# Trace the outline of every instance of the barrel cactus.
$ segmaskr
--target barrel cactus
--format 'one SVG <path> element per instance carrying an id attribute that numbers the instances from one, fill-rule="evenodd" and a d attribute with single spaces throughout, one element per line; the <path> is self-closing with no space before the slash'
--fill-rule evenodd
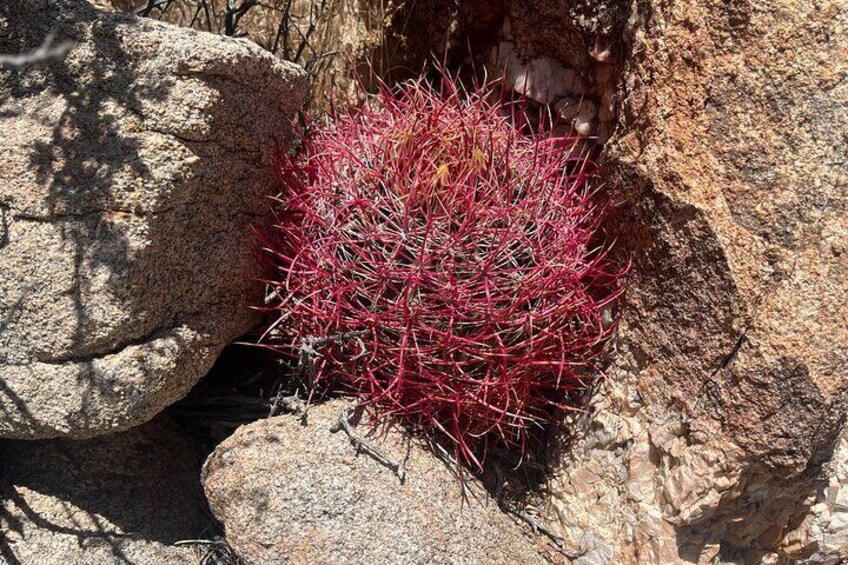
<path id="1" fill-rule="evenodd" d="M 383 413 L 451 441 L 459 460 L 479 466 L 489 447 L 499 444 L 523 450 L 533 431 L 548 423 L 557 408 L 570 408 L 598 373 L 597 365 L 615 325 L 614 302 L 622 291 L 622 269 L 612 263 L 599 225 L 606 202 L 584 138 L 533 132 L 517 126 L 515 106 L 492 94 L 488 84 L 467 90 L 446 73 L 436 87 L 423 79 L 380 91 L 358 106 L 338 112 L 324 125 L 314 126 L 299 157 L 281 159 L 276 223 L 260 233 L 269 269 L 268 327 L 260 343 L 292 357 L 310 356 L 306 378 L 311 391 L 333 391 L 357 397 Z"/>

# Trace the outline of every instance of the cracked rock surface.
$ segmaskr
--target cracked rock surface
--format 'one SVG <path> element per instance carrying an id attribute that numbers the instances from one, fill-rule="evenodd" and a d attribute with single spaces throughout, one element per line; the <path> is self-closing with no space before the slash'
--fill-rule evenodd
<path id="1" fill-rule="evenodd" d="M 0 53 L 32 51 L 53 31 L 56 40 L 75 43 L 64 61 L 0 72 L 0 320 L 11 312 L 10 324 L 0 336 L 0 438 L 86 437 L 139 425 L 179 398 L 207 371 L 222 347 L 250 327 L 255 319 L 248 307 L 262 296 L 255 275 L 251 226 L 263 219 L 273 178 L 270 168 L 275 139 L 287 142 L 290 115 L 301 106 L 307 88 L 304 73 L 249 42 L 201 33 L 127 15 L 105 14 L 82 0 L 25 0 L 0 4 Z M 11 307 L 22 296 L 19 310 Z"/>
<path id="2" fill-rule="evenodd" d="M 351 405 L 345 401 L 333 401 L 309 408 L 306 426 L 295 416 L 279 416 L 244 426 L 217 447 L 204 466 L 203 486 L 215 517 L 225 526 L 227 541 L 241 557 L 254 564 L 310 564 L 367 563 L 376 565 L 401 563 L 514 564 L 546 564 L 518 524 L 505 514 L 472 477 L 465 476 L 465 497 L 459 479 L 447 466 L 416 442 L 397 430 L 380 430 L 369 436 L 368 415 L 354 429 L 393 460 L 403 462 L 407 472 L 403 484 L 393 472 L 364 453 L 358 454 L 343 431 L 330 432 L 341 411 Z"/>

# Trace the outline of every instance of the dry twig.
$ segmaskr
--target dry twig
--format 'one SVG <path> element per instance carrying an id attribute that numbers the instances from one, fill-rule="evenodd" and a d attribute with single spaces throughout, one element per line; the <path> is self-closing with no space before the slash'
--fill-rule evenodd
<path id="1" fill-rule="evenodd" d="M 272 417 L 278 414 L 282 411 L 286 411 L 305 418 L 307 411 L 307 405 L 297 392 L 291 395 L 285 396 L 280 392 L 273 397 L 273 402 L 269 412 L 268 417 Z"/>
<path id="2" fill-rule="evenodd" d="M 299 348 L 298 374 L 304 384 L 310 389 L 314 386 L 316 373 L 315 368 L 315 360 L 323 355 L 315 348 L 331 343 L 340 343 L 349 339 L 356 339 L 361 348 L 361 352 L 357 357 L 365 354 L 365 346 L 361 339 L 362 336 L 366 335 L 367 331 L 355 331 L 324 337 L 307 337 L 301 340 L 300 350 Z"/>
<path id="3" fill-rule="evenodd" d="M 551 546 L 557 551 L 570 559 L 575 559 L 587 553 L 586 549 L 581 549 L 575 552 L 566 550 L 564 546 L 564 539 L 548 528 L 544 526 L 540 519 L 530 514 L 523 509 L 506 499 L 504 491 L 505 478 L 502 469 L 496 463 L 491 465 L 496 477 L 496 489 L 495 498 L 498 505 L 502 511 L 517 518 L 526 524 L 529 525 L 533 533 L 537 535 L 541 534 L 548 538 Z"/>
<path id="4" fill-rule="evenodd" d="M 381 464 L 392 470 L 403 484 L 405 479 L 406 471 L 402 463 L 393 460 L 376 447 L 372 445 L 354 431 L 349 421 L 350 415 L 355 409 L 345 409 L 340 412 L 339 419 L 330 429 L 331 434 L 340 431 L 344 431 L 357 451 L 357 453 L 364 452 Z"/>
<path id="5" fill-rule="evenodd" d="M 41 46 L 29 52 L 16 55 L 6 55 L 0 54 L 0 66 L 16 68 L 37 64 L 46 63 L 64 58 L 67 53 L 75 44 L 70 41 L 64 41 L 58 44 L 54 44 L 55 35 L 52 31 L 46 37 Z"/>
<path id="6" fill-rule="evenodd" d="M 240 559 L 224 538 L 217 536 L 212 539 L 200 539 L 184 540 L 175 542 L 174 546 L 192 545 L 197 547 L 199 551 L 199 565 L 245 565 L 244 561 Z"/>

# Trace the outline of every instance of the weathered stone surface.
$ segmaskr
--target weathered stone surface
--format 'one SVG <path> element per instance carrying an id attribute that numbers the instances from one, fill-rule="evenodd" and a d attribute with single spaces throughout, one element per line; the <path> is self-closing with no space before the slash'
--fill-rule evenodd
<path id="1" fill-rule="evenodd" d="M 594 61 L 607 61 L 612 55 L 611 50 L 617 48 L 622 41 L 620 34 L 621 28 L 628 16 L 627 2 L 580 0 L 564 3 L 557 0 L 537 0 L 533 2 L 510 2 L 507 9 L 509 26 L 508 35 L 519 38 L 523 54 L 528 57 L 553 57 L 588 77 L 592 75 Z"/>
<path id="2" fill-rule="evenodd" d="M 624 307 L 616 365 L 610 370 L 611 378 L 593 402 L 591 415 L 574 423 L 575 437 L 560 446 L 561 463 L 552 481 L 551 517 L 573 549 L 585 551 L 576 564 L 664 563 L 840 561 L 847 526 L 837 502 L 840 464 L 828 464 L 848 408 L 848 143 L 843 133 L 848 129 L 848 12 L 839 1 L 769 1 L 680 3 L 666 0 L 640 0 L 632 2 L 578 2 L 566 9 L 545 1 L 533 17 L 512 13 L 511 32 L 519 52 L 558 58 L 591 77 L 617 76 L 618 124 L 604 155 L 613 186 L 622 189 L 624 204 L 610 223 L 620 249 L 633 254 L 633 272 Z"/>
<path id="3" fill-rule="evenodd" d="M 521 564 L 544 563 L 519 525 L 501 511 L 474 480 L 466 478 L 467 493 L 464 499 L 459 479 L 441 461 L 395 429 L 369 439 L 391 457 L 404 462 L 407 472 L 405 482 L 366 454 L 358 455 L 343 431 L 331 433 L 330 429 L 347 402 L 333 401 L 310 409 L 306 427 L 294 416 L 277 417 L 244 426 L 218 447 L 204 465 L 203 485 L 214 515 L 224 524 L 227 540 L 238 554 L 252 563 L 273 564 L 365 563 L 374 564 L 417 563 L 462 563 Z M 358 425 L 357 432 L 367 434 L 368 426 Z"/>
<path id="4" fill-rule="evenodd" d="M 48 440 L 30 441 L 6 440 L 0 443 L 0 562 L 23 565 L 95 564 L 100 565 L 194 565 L 199 561 L 192 546 L 173 546 L 176 541 L 211 536 L 213 526 L 204 509 L 202 494 L 198 480 L 201 460 L 194 444 L 184 437 L 177 425 L 160 416 L 150 423 L 127 432 L 88 440 Z"/>
<path id="5" fill-rule="evenodd" d="M 290 114 L 302 103 L 306 86 L 303 71 L 268 54 L 250 42 L 190 31 L 127 15 L 105 14 L 78 0 L 25 0 L 0 4 L 0 52 L 22 52 L 38 47 L 52 30 L 56 41 L 72 40 L 76 44 L 63 62 L 18 69 L 0 69 L 0 317 L 4 318 L 25 285 L 31 288 L 2 337 L 0 356 L 0 436 L 22 438 L 91 436 L 140 424 L 185 393 L 205 373 L 222 347 L 255 321 L 248 305 L 259 297 L 250 226 L 262 220 L 273 179 L 270 166 L 276 135 L 285 143 Z"/>
<path id="6" fill-rule="evenodd" d="M 831 460 L 826 466 L 825 481 L 819 489 L 815 502 L 796 528 L 783 537 L 780 544 L 780 552 L 791 558 L 829 565 L 835 565 L 848 562 L 848 429 L 844 429 Z"/>

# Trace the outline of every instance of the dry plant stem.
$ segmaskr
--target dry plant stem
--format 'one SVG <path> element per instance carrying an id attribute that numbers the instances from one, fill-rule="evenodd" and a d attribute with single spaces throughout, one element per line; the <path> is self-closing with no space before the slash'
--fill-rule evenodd
<path id="1" fill-rule="evenodd" d="M 559 536 L 544 526 L 538 519 L 518 508 L 506 502 L 501 502 L 499 505 L 503 511 L 518 518 L 531 527 L 532 531 L 536 534 L 540 534 L 544 535 L 555 545 L 558 550 L 562 550 L 562 546 L 563 538 Z"/>
<path id="2" fill-rule="evenodd" d="M 504 512 L 514 516 L 529 525 L 534 534 L 541 534 L 547 537 L 552 547 L 557 551 L 570 559 L 575 559 L 585 554 L 588 550 L 570 551 L 566 550 L 563 546 L 564 539 L 543 525 L 540 520 L 513 504 L 507 501 L 504 496 L 504 486 L 505 482 L 503 472 L 500 466 L 495 463 L 491 466 L 495 473 L 497 482 L 496 487 L 495 499 L 500 509 Z"/>
<path id="3" fill-rule="evenodd" d="M 46 36 L 42 45 L 30 52 L 17 55 L 0 55 L 0 67 L 9 67 L 16 68 L 30 65 L 46 63 L 62 59 L 75 44 L 70 41 L 65 41 L 54 45 L 55 34 L 51 33 Z"/>
<path id="4" fill-rule="evenodd" d="M 240 21 L 249 10 L 259 4 L 259 0 L 245 0 L 239 4 L 232 0 L 227 0 L 226 9 L 224 20 L 225 21 L 224 34 L 228 36 L 238 36 L 244 34 L 238 31 L 238 26 Z"/>
<path id="5" fill-rule="evenodd" d="M 278 414 L 281 410 L 289 412 L 302 417 L 305 417 L 307 413 L 307 408 L 306 404 L 299 394 L 295 393 L 286 397 L 278 393 L 274 398 L 268 417 L 272 417 Z"/>
<path id="6" fill-rule="evenodd" d="M 309 0 L 307 11 L 293 0 L 284 0 L 275 3 L 256 0 L 149 0 L 134 12 L 140 16 L 174 21 L 173 12 L 183 12 L 190 7 L 194 9 L 190 20 L 187 15 L 181 23 L 210 32 L 235 37 L 247 36 L 250 25 L 245 23 L 247 16 L 272 17 L 277 19 L 275 36 L 263 39 L 259 37 L 252 38 L 267 49 L 285 59 L 305 66 L 309 72 L 321 59 L 328 57 L 330 53 L 319 54 L 312 43 L 323 19 L 329 13 L 327 0 Z"/>
<path id="7" fill-rule="evenodd" d="M 324 337 L 307 337 L 301 340 L 301 344 L 299 350 L 298 373 L 301 379 L 310 389 L 314 386 L 315 380 L 315 363 L 316 359 L 321 357 L 320 352 L 315 348 L 317 347 L 332 343 L 339 343 L 351 339 L 356 339 L 361 347 L 363 355 L 365 351 L 365 346 L 361 339 L 367 332 L 362 331 L 350 332 Z"/>
<path id="8" fill-rule="evenodd" d="M 509 503 L 503 501 L 499 501 L 499 506 L 503 512 L 514 516 L 529 525 L 534 534 L 541 534 L 548 538 L 551 546 L 557 551 L 570 559 L 575 559 L 586 554 L 588 550 L 584 549 L 573 551 L 566 550 L 563 546 L 564 539 L 543 525 L 540 520 Z"/>
<path id="9" fill-rule="evenodd" d="M 339 431 L 344 431 L 357 451 L 357 453 L 364 452 L 379 463 L 393 471 L 402 484 L 405 481 L 406 471 L 401 462 L 396 462 L 381 452 L 377 447 L 373 446 L 353 430 L 349 420 L 351 414 L 356 408 L 341 410 L 337 423 L 330 428 L 330 433 L 336 433 Z"/>
<path id="10" fill-rule="evenodd" d="M 148 0 L 146 4 L 136 9 L 136 14 L 143 17 L 149 17 L 154 8 L 161 8 L 165 5 L 168 4 L 173 0 Z"/>
<path id="11" fill-rule="evenodd" d="M 361 355 L 365 353 L 365 346 L 361 339 L 363 332 L 351 332 L 320 338 L 316 337 L 303 338 L 299 350 L 298 373 L 301 383 L 307 384 L 307 389 L 311 389 L 314 383 L 315 371 L 314 365 L 317 358 L 321 357 L 318 347 L 331 343 L 339 343 L 351 339 L 355 339 L 362 349 Z M 299 415 L 304 422 L 307 417 L 308 403 L 303 400 L 297 392 L 288 396 L 283 396 L 279 391 L 279 382 L 278 380 L 277 393 L 274 397 L 269 413 L 269 418 L 278 414 L 280 409 Z M 278 291 L 272 291 L 273 296 Z"/>
<path id="12" fill-rule="evenodd" d="M 503 472 L 499 465 L 493 463 L 492 467 L 496 475 L 497 482 L 496 486 L 495 499 L 500 509 L 504 512 L 514 516 L 529 525 L 534 534 L 541 534 L 547 537 L 554 548 L 567 557 L 574 559 L 586 553 L 584 552 L 568 552 L 563 547 L 563 538 L 547 528 L 536 518 L 505 500 L 504 495 L 504 477 Z M 436 456 L 443 460 L 454 473 L 461 478 L 464 472 L 463 467 L 439 444 L 431 441 L 430 446 Z M 463 495 L 467 496 L 467 488 L 464 480 L 461 480 Z"/>
<path id="13" fill-rule="evenodd" d="M 301 29 L 301 25 L 294 23 L 292 11 L 293 0 L 286 0 L 280 10 L 281 14 L 274 39 L 270 47 L 271 52 L 280 54 L 284 59 L 300 64 L 304 63 L 301 58 L 307 49 L 312 53 L 313 57 L 304 65 L 309 72 L 319 59 L 328 56 L 328 54 L 318 55 L 312 44 L 311 39 L 316 31 L 318 25 L 327 10 L 327 0 L 309 0 L 308 23 L 305 29 Z"/>
<path id="14" fill-rule="evenodd" d="M 204 540 L 205 539 L 183 540 L 174 543 L 175 546 L 192 545 L 200 547 L 199 565 L 244 565 L 244 563 L 235 553 L 223 537 L 215 537 L 214 539 Z"/>

